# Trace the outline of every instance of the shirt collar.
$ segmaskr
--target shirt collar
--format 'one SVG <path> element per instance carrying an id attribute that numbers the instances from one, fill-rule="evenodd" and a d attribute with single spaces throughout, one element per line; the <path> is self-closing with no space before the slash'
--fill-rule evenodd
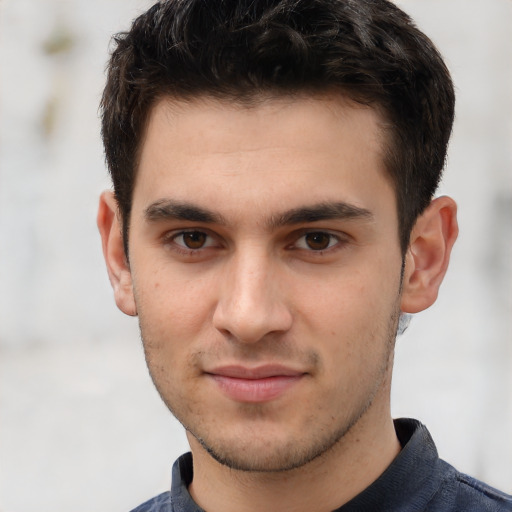
<path id="1" fill-rule="evenodd" d="M 394 422 L 397 436 L 402 447 L 401 451 L 391 464 L 379 478 L 358 495 L 334 512 L 354 512 L 364 510 L 408 510 L 423 511 L 440 486 L 442 481 L 446 463 L 439 459 L 435 445 L 426 427 L 418 421 L 411 419 L 399 419 Z"/>
<path id="2" fill-rule="evenodd" d="M 366 489 L 334 512 L 359 512 L 363 510 L 403 510 L 405 505 L 410 510 L 423 510 L 439 488 L 443 477 L 443 467 L 444 463 L 439 457 L 433 441 L 426 427 L 416 420 L 410 419 L 397 419 L 395 423 L 395 429 L 402 448 L 400 453 L 382 475 Z M 172 474 L 172 502 L 176 511 L 197 512 L 205 512 L 192 499 L 188 491 L 188 487 L 193 477 L 192 455 L 188 453 L 179 458 L 174 464 Z"/>

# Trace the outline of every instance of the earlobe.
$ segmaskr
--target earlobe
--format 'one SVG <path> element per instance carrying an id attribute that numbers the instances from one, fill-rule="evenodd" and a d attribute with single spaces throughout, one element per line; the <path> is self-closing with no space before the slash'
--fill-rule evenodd
<path id="1" fill-rule="evenodd" d="M 103 252 L 109 277 L 114 293 L 115 300 L 118 308 L 126 314 L 132 316 L 136 316 L 137 312 L 133 291 L 133 286 L 131 272 L 124 250 L 120 216 L 116 199 L 112 191 L 104 191 L 100 197 L 97 218 L 97 224 L 101 235 Z"/>
<path id="2" fill-rule="evenodd" d="M 448 267 L 451 251 L 458 234 L 458 228 L 456 214 L 457 209 L 456 204 L 451 198 L 444 196 L 434 200 L 417 220 L 411 234 L 409 248 L 406 254 L 401 306 L 403 312 L 414 313 L 424 310 L 431 306 L 437 298 L 439 289 Z"/>

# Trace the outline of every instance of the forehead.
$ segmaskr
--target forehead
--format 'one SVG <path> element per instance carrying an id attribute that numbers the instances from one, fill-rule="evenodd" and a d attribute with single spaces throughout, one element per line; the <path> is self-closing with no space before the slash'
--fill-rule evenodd
<path id="1" fill-rule="evenodd" d="M 390 187 L 383 161 L 384 133 L 382 118 L 376 110 L 353 102 L 337 95 L 270 97 L 255 98 L 250 104 L 203 97 L 185 101 L 172 98 L 161 99 L 152 109 L 141 149 L 134 196 L 134 205 L 140 197 L 155 201 L 160 196 L 189 201 L 191 192 L 201 203 L 218 202 L 220 197 L 225 198 L 225 205 L 276 207 L 283 201 L 293 208 L 304 203 L 303 195 L 309 195 L 312 201 L 348 200 L 357 205 L 364 195 L 379 194 L 383 186 Z"/>
<path id="2" fill-rule="evenodd" d="M 386 134 L 384 116 L 375 108 L 356 102 L 336 91 L 314 94 L 275 95 L 264 93 L 247 98 L 216 98 L 206 95 L 190 98 L 164 97 L 158 100 L 151 109 L 146 127 L 146 135 L 150 134 L 152 129 L 166 125 L 167 129 L 174 129 L 180 132 L 180 139 L 189 136 L 188 141 L 192 142 L 199 137 L 206 136 L 201 142 L 203 149 L 209 149 L 203 145 L 210 141 L 215 145 L 221 142 L 226 149 L 241 150 L 252 142 L 256 148 L 266 139 L 275 143 L 296 138 L 299 132 L 309 131 L 308 136 L 311 145 L 318 149 L 334 141 L 339 141 L 339 137 L 345 126 L 354 132 L 354 138 L 359 138 L 362 146 L 368 141 L 380 148 L 384 147 Z M 222 131 L 218 129 L 220 124 L 232 129 Z"/>

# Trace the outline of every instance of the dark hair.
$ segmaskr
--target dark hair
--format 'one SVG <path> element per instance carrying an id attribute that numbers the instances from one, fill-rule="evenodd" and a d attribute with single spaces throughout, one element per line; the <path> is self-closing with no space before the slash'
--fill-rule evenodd
<path id="1" fill-rule="evenodd" d="M 387 140 L 385 164 L 396 191 L 401 249 L 405 252 L 415 220 L 429 204 L 440 180 L 454 117 L 454 92 L 449 72 L 434 45 L 413 23 L 407 14 L 387 0 L 165 0 L 157 3 L 134 21 L 130 31 L 115 36 L 113 50 L 108 66 L 108 77 L 101 104 L 102 116 L 102 133 L 106 157 L 121 215 L 126 249 L 133 190 L 140 147 L 150 110 L 158 99 L 166 95 L 182 98 L 206 95 L 233 100 L 249 101 L 261 94 L 287 95 L 304 92 L 315 94 L 337 88 L 343 96 L 380 110 L 385 118 Z"/>

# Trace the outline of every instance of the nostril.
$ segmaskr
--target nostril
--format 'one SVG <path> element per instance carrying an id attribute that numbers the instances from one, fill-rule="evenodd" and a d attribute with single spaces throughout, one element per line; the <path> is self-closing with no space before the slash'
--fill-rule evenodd
<path id="1" fill-rule="evenodd" d="M 254 306 L 246 308 L 237 307 L 229 308 L 219 306 L 215 312 L 213 320 L 214 327 L 224 336 L 240 343 L 256 343 L 271 334 L 288 331 L 292 323 L 292 316 L 289 310 L 282 304 L 278 304 L 272 303 L 260 304 L 258 308 Z"/>

